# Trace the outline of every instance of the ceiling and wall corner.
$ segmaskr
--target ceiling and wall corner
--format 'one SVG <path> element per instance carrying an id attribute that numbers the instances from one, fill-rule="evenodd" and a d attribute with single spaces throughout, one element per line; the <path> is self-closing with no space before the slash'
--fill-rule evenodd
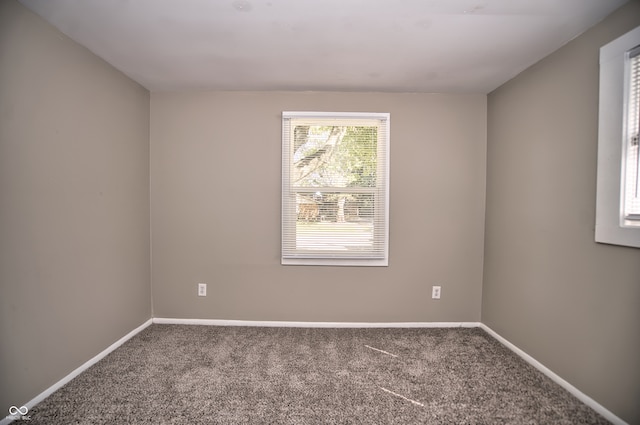
<path id="1" fill-rule="evenodd" d="M 626 2 L 622 0 L 408 0 L 400 2 L 381 0 L 354 1 L 248 0 L 205 1 L 199 0 L 142 0 L 120 1 L 88 0 L 19 0 L 78 43 L 84 46 L 151 91 L 204 90 L 252 90 L 422 92 L 488 93 L 592 26 Z"/>

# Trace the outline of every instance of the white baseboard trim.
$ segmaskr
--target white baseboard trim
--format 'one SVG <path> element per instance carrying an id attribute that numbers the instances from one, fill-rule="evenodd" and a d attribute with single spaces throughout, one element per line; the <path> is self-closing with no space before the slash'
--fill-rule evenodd
<path id="1" fill-rule="evenodd" d="M 309 328 L 453 328 L 460 327 L 467 328 L 480 327 L 480 322 L 307 322 L 285 321 L 257 321 L 235 320 L 207 319 L 189 319 L 167 318 L 153 318 L 153 324 L 160 324 L 198 325 L 219 326 L 235 326 L 258 327 L 286 327 Z"/>
<path id="2" fill-rule="evenodd" d="M 485 324 L 480 323 L 480 328 L 485 331 L 528 363 L 537 369 L 553 381 L 562 387 L 586 405 L 591 408 L 615 425 L 628 425 L 627 423 L 590 397 L 582 392 L 531 356 L 500 335 Z"/>
<path id="3" fill-rule="evenodd" d="M 152 319 L 149 319 L 139 326 L 112 344 L 104 350 L 74 370 L 66 376 L 38 395 L 23 405 L 27 407 L 30 410 L 39 403 L 93 365 L 105 357 L 110 353 L 119 347 L 134 336 L 152 324 Z M 4 419 L 0 420 L 0 425 L 4 425 L 9 424 L 18 419 L 11 416 L 6 416 Z M 16 406 L 21 408 L 23 406 Z"/>

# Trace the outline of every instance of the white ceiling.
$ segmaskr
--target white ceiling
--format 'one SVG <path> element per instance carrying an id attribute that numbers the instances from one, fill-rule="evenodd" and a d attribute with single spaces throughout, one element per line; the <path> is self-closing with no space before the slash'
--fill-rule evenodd
<path id="1" fill-rule="evenodd" d="M 19 0 L 24 4 L 72 38 L 151 91 L 178 90 L 310 90 L 432 92 L 489 92 L 598 22 L 628 0 Z"/>

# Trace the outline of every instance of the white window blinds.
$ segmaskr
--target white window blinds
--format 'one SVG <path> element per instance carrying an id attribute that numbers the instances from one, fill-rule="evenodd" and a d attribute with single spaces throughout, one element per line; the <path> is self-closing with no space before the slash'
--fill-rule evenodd
<path id="1" fill-rule="evenodd" d="M 623 215 L 625 220 L 633 222 L 640 222 L 640 159 L 639 144 L 640 122 L 640 46 L 638 46 L 628 52 L 627 68 L 628 78 L 625 127 L 625 147 L 623 159 L 624 181 L 623 189 L 624 193 L 624 211 Z"/>
<path id="2" fill-rule="evenodd" d="M 283 112 L 282 211 L 282 264 L 361 265 L 384 266 L 388 264 L 388 205 L 389 113 L 339 113 Z"/>

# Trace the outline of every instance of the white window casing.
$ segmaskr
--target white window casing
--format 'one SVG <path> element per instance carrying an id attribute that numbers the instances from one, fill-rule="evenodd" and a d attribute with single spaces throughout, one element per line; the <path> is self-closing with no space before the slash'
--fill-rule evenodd
<path id="1" fill-rule="evenodd" d="M 389 150 L 390 118 L 389 113 L 329 112 L 285 112 L 282 116 L 282 265 L 291 265 L 387 266 L 389 250 Z"/>
<path id="2" fill-rule="evenodd" d="M 600 48 L 599 125 L 598 140 L 598 168 L 595 236 L 596 242 L 635 247 L 640 247 L 640 189 L 638 185 L 638 133 L 640 125 L 640 26 Z"/>

